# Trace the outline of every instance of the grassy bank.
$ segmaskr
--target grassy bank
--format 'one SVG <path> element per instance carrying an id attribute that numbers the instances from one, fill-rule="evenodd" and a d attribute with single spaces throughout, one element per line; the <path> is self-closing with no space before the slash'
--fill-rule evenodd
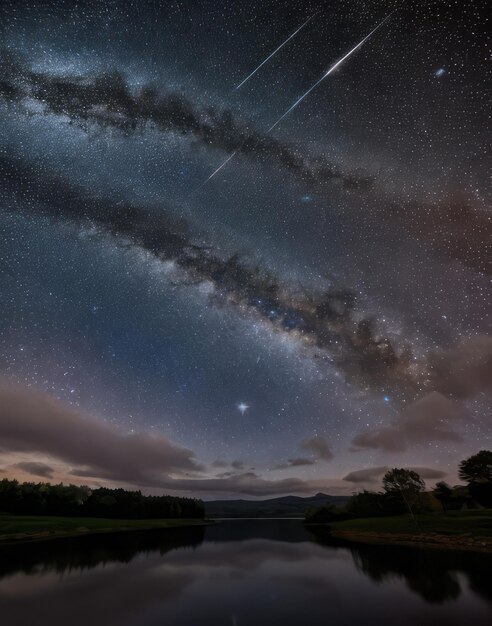
<path id="1" fill-rule="evenodd" d="M 420 514 L 416 516 L 418 527 L 409 515 L 404 515 L 391 517 L 356 519 L 333 523 L 327 525 L 330 534 L 339 538 L 366 543 L 378 543 L 408 545 L 418 545 L 443 549 L 464 550 L 475 550 L 492 552 L 492 510 L 478 510 L 476 511 L 454 511 L 446 513 Z"/>
<path id="2" fill-rule="evenodd" d="M 192 526 L 199 526 L 208 523 L 202 519 L 117 519 L 41 516 L 20 516 L 0 515 L 0 543 L 20 542 L 38 540 L 43 540 L 64 537 L 78 536 L 86 534 L 98 534 L 130 531 Z"/>

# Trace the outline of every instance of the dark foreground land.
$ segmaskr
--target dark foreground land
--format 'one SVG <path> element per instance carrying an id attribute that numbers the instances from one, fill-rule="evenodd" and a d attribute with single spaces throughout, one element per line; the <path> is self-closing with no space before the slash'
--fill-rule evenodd
<path id="1" fill-rule="evenodd" d="M 207 522 L 202 519 L 115 519 L 45 516 L 24 516 L 0 515 L 0 543 L 11 543 L 72 537 L 89 534 L 120 533 L 119 532 L 195 526 L 204 526 Z"/>
<path id="2" fill-rule="evenodd" d="M 419 545 L 423 547 L 450 550 L 492 552 L 492 509 L 482 510 L 452 511 L 445 513 L 419 514 L 415 516 L 415 521 L 408 515 L 374 518 L 356 519 L 325 524 L 315 525 L 319 530 L 326 529 L 326 533 L 333 537 L 361 543 L 400 545 Z"/>

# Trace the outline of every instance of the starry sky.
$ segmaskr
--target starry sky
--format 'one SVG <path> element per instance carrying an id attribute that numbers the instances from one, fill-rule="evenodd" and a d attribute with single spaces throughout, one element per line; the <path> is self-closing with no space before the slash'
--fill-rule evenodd
<path id="1" fill-rule="evenodd" d="M 487 2 L 479 0 L 410 2 L 387 0 L 280 1 L 160 0 L 2 0 L 0 14 L 0 470 L 3 476 L 125 486 L 205 497 L 252 497 L 313 492 L 349 493 L 361 487 L 375 487 L 387 466 L 417 467 L 429 485 L 442 478 L 455 483 L 458 460 L 490 445 L 492 401 L 492 227 L 490 169 L 490 41 L 487 36 Z M 272 129 L 273 125 L 323 76 L 323 80 Z M 243 82 L 282 43 L 287 43 Z"/>

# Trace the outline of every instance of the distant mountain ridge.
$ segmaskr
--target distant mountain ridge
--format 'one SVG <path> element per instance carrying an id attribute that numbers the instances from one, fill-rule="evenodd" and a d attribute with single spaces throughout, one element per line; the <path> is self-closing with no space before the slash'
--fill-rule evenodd
<path id="1" fill-rule="evenodd" d="M 332 504 L 336 506 L 343 506 L 347 501 L 350 496 L 333 496 L 319 492 L 315 496 L 303 497 L 290 495 L 266 500 L 246 500 L 242 499 L 232 500 L 217 500 L 204 502 L 206 516 L 214 518 L 221 517 L 297 517 L 302 518 L 307 510 L 311 507 Z"/>

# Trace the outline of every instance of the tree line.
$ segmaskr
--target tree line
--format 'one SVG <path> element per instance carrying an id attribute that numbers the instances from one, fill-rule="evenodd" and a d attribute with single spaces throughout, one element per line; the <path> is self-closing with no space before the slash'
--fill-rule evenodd
<path id="1" fill-rule="evenodd" d="M 200 499 L 177 497 L 162 495 L 144 495 L 139 491 L 131 491 L 120 488 L 112 489 L 103 487 L 95 489 L 85 486 L 27 482 L 21 483 L 16 480 L 2 479 L 0 483 L 0 512 L 22 515 L 41 515 L 138 519 L 183 518 L 188 519 L 205 517 L 204 503 Z"/>
<path id="2" fill-rule="evenodd" d="M 492 451 L 483 450 L 460 462 L 458 475 L 467 485 L 450 486 L 443 481 L 437 483 L 432 491 L 425 493 L 425 483 L 417 472 L 403 468 L 394 468 L 385 473 L 382 480 L 382 491 L 363 490 L 352 495 L 344 507 L 338 508 L 333 505 L 326 505 L 309 509 L 306 514 L 306 522 L 319 523 L 341 521 L 349 519 L 398 515 L 408 512 L 413 518 L 415 513 L 457 510 L 465 508 L 492 508 Z"/>

